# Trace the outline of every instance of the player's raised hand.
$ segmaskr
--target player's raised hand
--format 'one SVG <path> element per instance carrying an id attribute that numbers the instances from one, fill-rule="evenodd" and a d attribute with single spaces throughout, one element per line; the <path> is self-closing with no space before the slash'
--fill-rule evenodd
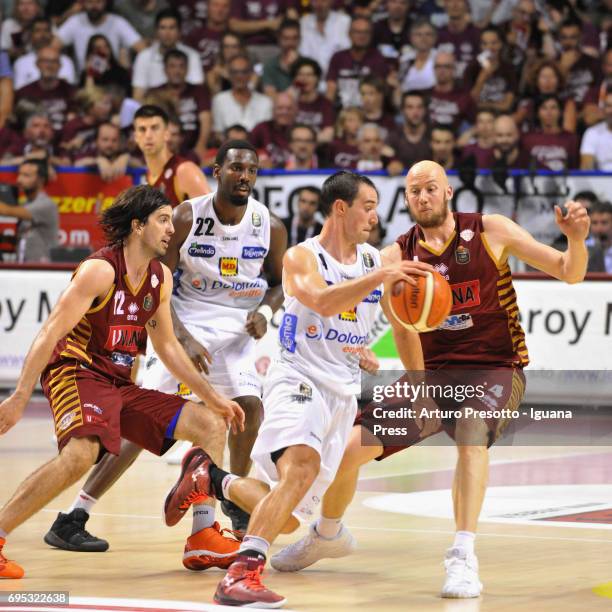
<path id="1" fill-rule="evenodd" d="M 27 402 L 12 394 L 0 404 L 0 435 L 2 435 L 9 431 L 21 418 L 25 409 Z"/>
<path id="2" fill-rule="evenodd" d="M 364 347 L 361 354 L 359 364 L 359 368 L 370 374 L 376 374 L 380 366 L 380 364 L 376 356 L 372 350 L 366 347 Z"/>
<path id="3" fill-rule="evenodd" d="M 181 337 L 180 342 L 188 356 L 198 370 L 207 374 L 209 373 L 208 364 L 212 363 L 212 357 L 206 348 L 192 336 L 190 334 Z"/>
<path id="4" fill-rule="evenodd" d="M 433 272 L 434 268 L 429 264 L 418 261 L 404 260 L 385 265 L 380 268 L 383 274 L 385 283 L 393 283 L 402 280 L 412 285 L 416 286 L 417 282 L 414 276 L 426 276 L 428 272 Z"/>
<path id="5" fill-rule="evenodd" d="M 240 405 L 236 402 L 219 395 L 217 395 L 206 403 L 211 409 L 222 417 L 228 428 L 229 426 L 234 434 L 244 431 L 245 414 Z"/>
<path id="6" fill-rule="evenodd" d="M 266 334 L 267 328 L 267 321 L 264 315 L 255 310 L 248 313 L 245 329 L 250 336 L 257 340 L 261 338 Z"/>
<path id="7" fill-rule="evenodd" d="M 565 216 L 560 206 L 555 206 L 555 220 L 560 229 L 570 240 L 583 241 L 587 239 L 589 233 L 590 221 L 586 208 L 578 202 L 572 201 L 568 201 L 563 205 L 565 209 Z"/>

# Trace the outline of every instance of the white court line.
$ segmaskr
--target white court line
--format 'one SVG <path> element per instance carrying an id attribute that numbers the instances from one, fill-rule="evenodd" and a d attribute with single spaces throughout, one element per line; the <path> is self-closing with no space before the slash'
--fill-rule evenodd
<path id="1" fill-rule="evenodd" d="M 575 538 L 567 537 L 526 535 L 491 533 L 478 532 L 478 537 L 494 537 L 515 539 L 547 540 L 592 543 L 612 543 L 612 539 Z M 347 525 L 347 528 L 354 530 L 359 530 L 400 533 L 434 534 L 455 535 L 455 530 L 414 529 L 410 528 L 399 528 L 371 527 L 351 525 Z M 146 519 L 161 520 L 162 516 L 107 513 L 92 512 L 90 516 L 94 516 L 135 519 L 139 520 Z M 43 512 L 57 513 L 60 510 L 50 509 L 42 509 Z M 528 526 L 538 527 L 538 525 L 530 525 Z"/>

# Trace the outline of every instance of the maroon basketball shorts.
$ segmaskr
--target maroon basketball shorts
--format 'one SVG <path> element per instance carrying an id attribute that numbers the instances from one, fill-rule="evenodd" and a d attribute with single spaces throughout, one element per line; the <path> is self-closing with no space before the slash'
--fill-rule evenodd
<path id="1" fill-rule="evenodd" d="M 125 438 L 157 455 L 163 455 L 174 443 L 172 436 L 178 415 L 186 401 L 182 398 L 157 391 L 144 389 L 132 383 L 112 381 L 108 378 L 73 361 L 67 361 L 45 371 L 41 380 L 44 393 L 52 410 L 59 451 L 63 448 L 71 438 L 94 436 L 98 438 L 103 448 L 115 455 L 119 454 L 121 437 Z"/>
<path id="2" fill-rule="evenodd" d="M 505 368 L 499 369 L 471 371 L 463 370 L 449 370 L 432 372 L 426 383 L 448 386 L 482 385 L 485 390 L 482 397 L 473 397 L 468 400 L 457 399 L 458 394 L 442 399 L 433 400 L 442 412 L 462 413 L 468 406 L 476 411 L 507 413 L 518 410 L 525 393 L 525 376 L 521 369 Z M 412 405 L 404 399 L 396 398 L 382 402 L 371 402 L 366 405 L 354 423 L 363 426 L 380 440 L 384 448 L 383 453 L 376 460 L 381 460 L 422 441 L 419 428 L 415 419 L 407 418 L 392 422 L 383 422 L 384 425 L 401 425 L 405 430 L 401 445 L 392 445 L 378 434 L 374 426 L 382 424 L 380 415 L 389 410 L 411 407 L 420 410 L 418 402 Z M 493 418 L 467 419 L 469 429 L 469 422 L 484 421 L 488 432 L 487 446 L 491 446 L 501 435 L 512 419 L 509 417 Z M 430 435 L 434 435 L 443 431 L 456 441 L 457 417 L 442 418 L 440 428 Z M 468 442 L 477 445 L 482 442 Z"/>

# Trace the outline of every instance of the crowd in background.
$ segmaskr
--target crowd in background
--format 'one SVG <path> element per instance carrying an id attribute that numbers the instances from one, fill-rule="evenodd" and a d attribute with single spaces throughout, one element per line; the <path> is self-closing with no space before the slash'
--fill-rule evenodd
<path id="1" fill-rule="evenodd" d="M 185 0 L 79 0 L 0 0 L 0 165 L 18 165 L 25 159 L 46 160 L 51 176 L 56 165 L 93 166 L 106 181 L 123 175 L 127 167 L 144 167 L 144 159 L 133 142 L 131 127 L 133 114 L 142 103 L 160 104 L 171 116 L 172 150 L 206 167 L 212 163 L 218 145 L 228 137 L 246 138 L 259 149 L 261 167 L 294 170 L 340 168 L 401 174 L 416 161 L 429 157 L 447 169 L 502 168 L 565 170 L 582 168 L 612 171 L 612 0 Z"/>

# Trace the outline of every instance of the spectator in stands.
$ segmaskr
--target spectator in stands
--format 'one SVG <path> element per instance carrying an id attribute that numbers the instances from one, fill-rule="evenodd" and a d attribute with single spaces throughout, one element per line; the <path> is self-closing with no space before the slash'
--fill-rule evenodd
<path id="1" fill-rule="evenodd" d="M 183 35 L 190 35 L 192 31 L 205 25 L 205 22 L 210 11 L 211 0 L 179 0 L 173 0 L 172 5 L 178 9 L 182 17 L 183 27 Z"/>
<path id="2" fill-rule="evenodd" d="M 131 24 L 142 38 L 149 44 L 154 40 L 157 28 L 157 16 L 160 11 L 168 8 L 168 0 L 122 0 L 114 4 L 114 10 Z"/>
<path id="3" fill-rule="evenodd" d="M 572 97 L 579 106 L 583 104 L 588 90 L 599 82 L 601 78 L 600 62 L 595 58 L 582 52 L 580 44 L 582 32 L 582 24 L 578 21 L 567 21 L 562 24 L 559 33 L 561 52 L 558 62 L 562 72 L 565 77 L 568 95 Z"/>
<path id="4" fill-rule="evenodd" d="M 582 115 L 583 121 L 586 126 L 591 126 L 603 120 L 604 118 L 604 100 L 607 94 L 612 92 L 612 46 L 603 54 L 602 65 L 602 78 L 601 82 L 591 86 L 583 102 L 584 106 Z M 612 42 L 612 30 L 608 39 Z"/>
<path id="5" fill-rule="evenodd" d="M 609 202 L 601 202 L 593 206 L 590 213 L 591 223 L 591 234 L 594 239 L 594 243 L 589 249 L 589 257 L 588 272 L 603 272 L 612 273 L 612 204 Z"/>
<path id="6" fill-rule="evenodd" d="M 578 168 L 578 142 L 576 134 L 565 131 L 561 126 L 561 102 L 554 96 L 543 96 L 536 104 L 536 113 L 539 127 L 537 131 L 524 134 L 520 145 L 525 151 L 536 163 L 537 167 L 555 171 L 569 170 Z"/>
<path id="7" fill-rule="evenodd" d="M 439 125 L 434 125 L 431 130 L 430 143 L 432 154 L 431 159 L 441 165 L 446 171 L 456 169 L 457 161 L 455 154 L 456 139 L 453 131 L 449 126 Z"/>
<path id="8" fill-rule="evenodd" d="M 239 124 L 235 124 L 228 127 L 224 132 L 222 141 L 224 142 L 230 140 L 249 140 L 249 132 L 244 127 Z M 206 158 L 201 162 L 204 167 L 213 166 L 218 151 L 218 147 L 212 147 L 207 150 Z"/>
<path id="9" fill-rule="evenodd" d="M 50 250 L 57 245 L 59 228 L 59 215 L 57 206 L 44 190 L 47 180 L 47 165 L 44 160 L 34 159 L 24 159 L 19 165 L 17 180 L 17 185 L 25 197 L 25 204 L 18 206 L 13 206 L 0 202 L 0 215 L 18 218 L 18 223 L 16 239 L 17 261 L 21 263 L 26 262 L 50 262 Z"/>
<path id="10" fill-rule="evenodd" d="M 98 126 L 94 143 L 73 162 L 76 167 L 96 167 L 103 181 L 112 181 L 124 175 L 128 166 L 129 156 L 123 145 L 120 128 L 111 123 L 104 123 Z"/>
<path id="11" fill-rule="evenodd" d="M 448 24 L 438 30 L 438 50 L 453 53 L 456 60 L 457 71 L 456 76 L 459 78 L 463 77 L 464 70 L 475 58 L 479 52 L 480 44 L 480 30 L 471 23 L 469 7 L 466 0 L 445 0 L 444 5 L 448 18 Z"/>
<path id="12" fill-rule="evenodd" d="M 14 8 L 13 16 L 3 20 L 0 32 L 0 48 L 8 52 L 10 58 L 13 62 L 20 56 L 30 50 L 29 30 L 34 19 L 41 16 L 42 12 L 40 4 L 37 0 L 16 0 Z"/>
<path id="13" fill-rule="evenodd" d="M 332 56 L 337 52 L 348 48 L 352 45 L 348 35 L 351 23 L 350 17 L 343 12 L 332 10 L 333 0 L 311 0 L 312 14 L 305 15 L 300 19 L 301 31 L 301 41 L 299 51 L 301 56 L 312 58 L 319 64 L 323 73 L 327 73 Z"/>
<path id="14" fill-rule="evenodd" d="M 254 127 L 248 140 L 259 152 L 260 167 L 277 168 L 284 168 L 291 154 L 290 143 L 291 130 L 296 121 L 297 107 L 295 100 L 288 92 L 278 93 L 274 101 L 272 119 L 260 123 Z"/>
<path id="15" fill-rule="evenodd" d="M 320 93 L 319 86 L 322 73 L 321 69 L 317 62 L 309 58 L 300 58 L 291 66 L 291 73 L 293 84 L 293 89 L 297 95 L 298 112 L 296 122 L 310 125 L 317 133 L 317 142 L 326 143 L 333 139 L 334 131 L 334 109 L 330 101 Z"/>
<path id="16" fill-rule="evenodd" d="M 253 68 L 249 56 L 239 55 L 230 60 L 228 73 L 232 83 L 231 90 L 218 93 L 213 97 L 212 106 L 214 129 L 218 139 L 227 127 L 238 122 L 250 131 L 255 125 L 272 117 L 272 100 L 267 96 L 251 90 L 249 85 L 253 74 Z"/>
<path id="17" fill-rule="evenodd" d="M 491 161 L 490 159 L 489 166 L 483 165 L 484 168 L 494 166 L 499 168 L 514 169 L 524 169 L 528 168 L 530 160 L 529 156 L 520 146 L 520 134 L 516 123 L 511 115 L 500 115 L 495 119 L 494 126 L 494 143 Z"/>
<path id="18" fill-rule="evenodd" d="M 357 146 L 359 150 L 359 157 L 356 162 L 356 169 L 360 172 L 367 172 L 387 169 L 392 160 L 384 154 L 386 130 L 376 123 L 364 123 L 359 130 L 357 137 Z M 396 171 L 389 174 L 398 174 L 402 172 L 403 168 L 402 164 L 398 162 L 392 168 Z"/>
<path id="19" fill-rule="evenodd" d="M 279 92 L 285 91 L 292 85 L 291 67 L 297 61 L 299 56 L 298 51 L 300 40 L 300 26 L 298 20 L 284 20 L 281 24 L 278 34 L 278 39 L 279 53 L 270 59 L 264 64 L 262 78 L 263 92 L 272 98 Z"/>
<path id="20" fill-rule="evenodd" d="M 170 114 L 168 121 L 168 131 L 169 135 L 168 148 L 173 155 L 178 155 L 198 165 L 206 166 L 211 164 L 204 163 L 193 150 L 186 149 L 184 143 L 184 137 L 180 120 L 176 117 Z M 130 165 L 133 165 L 133 159 L 130 157 Z"/>
<path id="21" fill-rule="evenodd" d="M 479 105 L 486 105 L 500 112 L 509 112 L 513 107 L 518 85 L 514 68 L 502 59 L 502 53 L 504 46 L 504 42 L 501 32 L 493 27 L 489 27 L 482 31 L 480 38 L 481 54 L 467 66 L 464 76 L 464 85 L 468 88 L 475 103 Z"/>
<path id="22" fill-rule="evenodd" d="M 113 51 L 107 38 L 102 34 L 96 34 L 89 39 L 86 51 L 85 69 L 81 75 L 80 86 L 88 90 L 93 88 L 111 86 L 120 88 L 124 93 L 125 97 L 131 95 L 131 81 L 129 72 L 119 64 L 113 53 Z"/>
<path id="23" fill-rule="evenodd" d="M 491 164 L 494 141 L 494 131 L 495 115 L 492 110 L 484 108 L 477 112 L 475 124 L 471 141 L 462 148 L 461 156 L 462 160 L 474 159 L 477 168 L 489 168 Z M 462 136 L 457 144 L 461 145 Z"/>
<path id="24" fill-rule="evenodd" d="M 374 34 L 373 38 L 379 51 L 388 60 L 390 69 L 397 69 L 400 56 L 405 52 L 406 47 L 410 46 L 410 30 L 411 20 L 409 15 L 410 7 L 410 0 L 386 0 L 386 4 L 387 14 L 386 18 L 375 22 L 374 27 Z"/>
<path id="25" fill-rule="evenodd" d="M 282 220 L 287 230 L 288 242 L 288 248 L 319 234 L 322 228 L 322 224 L 316 220 L 316 214 L 319 209 L 321 195 L 320 188 L 308 186 L 301 189 L 298 193 L 297 210 L 293 215 Z"/>
<path id="26" fill-rule="evenodd" d="M 260 0 L 256 2 L 233 2 L 229 24 L 230 30 L 244 37 L 249 53 L 257 63 L 264 63 L 275 55 L 277 50 L 275 34 L 278 30 L 284 18 L 297 19 L 299 15 L 293 6 L 291 0 Z"/>
<path id="27" fill-rule="evenodd" d="M 609 90 L 604 98 L 604 120 L 597 124 L 588 128 L 583 135 L 580 151 L 580 169 L 587 170 L 595 169 L 603 171 L 612 171 L 612 90 Z"/>
<path id="28" fill-rule="evenodd" d="M 207 76 L 210 69 L 214 66 L 221 49 L 221 40 L 224 34 L 228 31 L 231 6 L 231 0 L 209 0 L 206 19 L 205 23 L 199 27 L 190 30 L 188 35 L 184 37 L 184 43 L 199 51 L 203 72 Z"/>
<path id="29" fill-rule="evenodd" d="M 402 95 L 401 111 L 403 124 L 401 128 L 394 131 L 387 137 L 387 143 L 394 151 L 394 158 L 400 160 L 404 168 L 408 168 L 418 161 L 431 158 L 430 136 L 427 121 L 426 98 L 424 93 L 420 91 L 406 92 Z"/>
<path id="30" fill-rule="evenodd" d="M 48 46 L 39 49 L 37 53 L 37 67 L 40 73 L 40 79 L 16 91 L 15 98 L 17 102 L 22 99 L 29 100 L 34 100 L 42 106 L 49 116 L 53 128 L 58 135 L 63 128 L 69 113 L 73 113 L 73 102 L 76 92 L 76 88 L 64 80 L 59 78 L 60 60 L 60 54 L 56 47 Z"/>
<path id="31" fill-rule="evenodd" d="M 359 157 L 357 134 L 364 121 L 362 109 L 353 106 L 352 108 L 344 109 L 339 113 L 336 123 L 334 140 L 325 147 L 325 167 L 344 169 L 354 169 L 356 166 L 356 162 Z"/>
<path id="32" fill-rule="evenodd" d="M 56 35 L 61 46 L 73 45 L 78 71 L 83 70 L 85 66 L 86 52 L 88 42 L 90 37 L 96 34 L 104 34 L 108 40 L 115 56 L 119 57 L 120 50 L 126 52 L 130 50 L 138 52 L 145 48 L 146 43 L 129 23 L 128 21 L 118 15 L 108 12 L 107 5 L 107 0 L 83 0 L 82 5 L 84 10 L 70 17 L 59 28 Z"/>
<path id="33" fill-rule="evenodd" d="M 189 85 L 199 85 L 205 82 L 200 59 L 197 51 L 179 42 L 181 21 L 180 14 L 175 9 L 165 9 L 158 14 L 156 20 L 156 39 L 153 44 L 140 52 L 134 62 L 132 76 L 133 97 L 138 101 L 142 101 L 147 90 L 161 86 L 168 82 L 165 69 L 164 59 L 168 51 L 176 49 L 184 53 L 187 59 L 187 73 L 185 79 Z"/>
<path id="34" fill-rule="evenodd" d="M 14 64 L 14 88 L 17 90 L 36 81 L 40 78 L 40 71 L 37 65 L 37 51 L 52 44 L 53 38 L 51 27 L 51 22 L 46 18 L 42 17 L 38 17 L 31 23 L 30 36 L 30 43 L 33 50 L 18 58 Z M 76 84 L 76 75 L 74 65 L 71 59 L 66 54 L 61 54 L 60 59 L 60 65 L 58 77 L 73 85 Z"/>
<path id="35" fill-rule="evenodd" d="M 456 65 L 454 54 L 447 52 L 438 52 L 435 57 L 434 68 L 436 83 L 428 94 L 429 102 L 428 106 L 430 121 L 437 124 L 449 125 L 457 133 L 463 121 L 472 122 L 474 104 L 470 94 L 458 85 L 455 79 Z"/>
<path id="36" fill-rule="evenodd" d="M 64 165 L 70 162 L 66 156 L 56 154 L 54 146 L 54 132 L 48 114 L 43 110 L 37 110 L 26 119 L 23 135 L 12 142 L 11 146 L 4 151 L 2 162 L 7 165 L 20 165 L 24 159 L 29 158 L 44 160 L 51 166 L 56 165 Z"/>
<path id="37" fill-rule="evenodd" d="M 3 129 L 7 119 L 12 112 L 14 96 L 13 83 L 13 75 L 8 55 L 6 51 L 0 51 L 0 129 Z"/>
<path id="38" fill-rule="evenodd" d="M 221 91 L 229 91 L 232 87 L 232 81 L 229 72 L 229 63 L 236 57 L 240 55 L 248 57 L 247 51 L 238 35 L 227 31 L 221 38 L 220 49 L 216 62 L 206 74 L 206 80 L 211 94 L 215 94 Z M 254 90 L 257 83 L 257 75 L 252 71 L 251 76 L 250 87 Z"/>
<path id="39" fill-rule="evenodd" d="M 291 130 L 289 146 L 290 154 L 285 165 L 285 170 L 311 170 L 319 167 L 318 157 L 315 151 L 317 146 L 316 135 L 314 129 L 307 125 L 295 124 Z"/>
<path id="40" fill-rule="evenodd" d="M 387 233 L 379 218 L 375 226 L 371 229 L 370 234 L 368 238 L 367 243 L 376 248 L 381 249 L 385 244 L 385 240 Z"/>
<path id="41" fill-rule="evenodd" d="M 327 76 L 327 98 L 333 103 L 337 103 L 344 108 L 361 104 L 358 85 L 363 77 L 370 75 L 376 75 L 385 80 L 389 71 L 387 63 L 383 57 L 376 49 L 371 47 L 372 41 L 372 24 L 366 19 L 359 17 L 352 20 L 349 32 L 351 47 L 345 50 L 336 52 L 331 59 Z"/>
<path id="42" fill-rule="evenodd" d="M 399 87 L 401 91 L 418 90 L 430 90 L 435 84 L 434 66 L 436 54 L 435 48 L 436 38 L 436 30 L 426 18 L 419 18 L 412 23 L 410 30 L 411 47 L 400 57 L 399 70 Z"/>
<path id="43" fill-rule="evenodd" d="M 552 60 L 542 60 L 535 65 L 531 75 L 527 79 L 527 95 L 520 101 L 514 114 L 515 121 L 525 132 L 533 130 L 536 124 L 535 110 L 535 100 L 541 96 L 550 95 L 557 96 L 563 103 L 563 128 L 567 131 L 572 132 L 576 130 L 577 119 L 576 114 L 576 104 L 573 98 L 565 93 L 564 78 L 556 62 Z"/>
<path id="44" fill-rule="evenodd" d="M 212 119 L 211 114 L 211 100 L 207 88 L 203 85 L 195 85 L 187 82 L 188 66 L 189 60 L 186 54 L 178 49 L 171 49 L 164 55 L 164 68 L 167 80 L 166 84 L 150 90 L 150 94 L 156 98 L 160 97 L 170 102 L 181 124 L 184 141 L 184 149 L 189 150 L 193 149 L 200 158 L 204 157 L 211 132 Z"/>
<path id="45" fill-rule="evenodd" d="M 368 123 L 375 123 L 384 128 L 387 134 L 396 129 L 396 124 L 394 116 L 386 111 L 386 98 L 385 100 L 386 88 L 385 83 L 378 77 L 373 74 L 362 79 L 359 87 L 359 91 L 362 102 L 362 107 L 364 114 L 364 121 Z"/>
<path id="46" fill-rule="evenodd" d="M 74 100 L 78 115 L 65 124 L 60 140 L 60 147 L 63 153 L 69 155 L 74 158 L 80 156 L 94 140 L 97 128 L 100 124 L 110 121 L 112 110 L 112 96 L 101 88 L 82 90 L 77 93 Z"/>

